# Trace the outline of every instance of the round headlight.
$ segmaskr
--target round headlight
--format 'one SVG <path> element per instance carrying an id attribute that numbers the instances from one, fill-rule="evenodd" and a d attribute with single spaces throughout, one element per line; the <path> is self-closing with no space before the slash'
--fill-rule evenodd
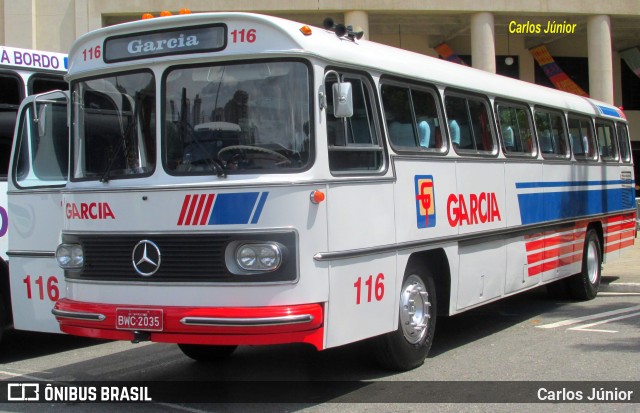
<path id="1" fill-rule="evenodd" d="M 278 244 L 272 243 L 265 243 L 263 244 L 244 244 L 239 246 L 236 250 L 236 264 L 242 269 L 248 271 L 273 271 L 279 268 L 282 262 L 282 253 Z"/>
<path id="2" fill-rule="evenodd" d="M 83 250 L 81 245 L 77 244 L 60 244 L 56 251 L 56 259 L 60 267 L 64 269 L 73 269 L 82 268 L 84 261 Z"/>
<path id="3" fill-rule="evenodd" d="M 237 256 L 237 260 L 238 264 L 241 268 L 248 269 L 254 269 L 256 265 L 257 261 L 257 255 L 255 250 L 250 246 L 245 245 L 238 249 Z"/>

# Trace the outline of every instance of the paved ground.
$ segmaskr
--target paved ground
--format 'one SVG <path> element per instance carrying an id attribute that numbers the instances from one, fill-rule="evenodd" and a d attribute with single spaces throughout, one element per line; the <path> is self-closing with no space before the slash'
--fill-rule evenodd
<path id="1" fill-rule="evenodd" d="M 600 291 L 613 292 L 631 292 L 640 293 L 640 238 L 637 238 L 634 246 L 624 251 L 619 259 L 613 260 L 612 262 L 604 264 L 603 269 L 603 273 Z"/>

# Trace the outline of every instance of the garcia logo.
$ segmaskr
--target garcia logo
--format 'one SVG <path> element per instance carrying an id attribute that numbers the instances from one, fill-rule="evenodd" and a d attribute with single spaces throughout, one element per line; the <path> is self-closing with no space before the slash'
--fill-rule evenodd
<path id="1" fill-rule="evenodd" d="M 435 227 L 436 223 L 435 201 L 434 184 L 434 178 L 430 175 L 416 175 L 414 179 L 415 185 L 415 197 L 417 220 L 417 228 L 424 228 Z"/>
<path id="2" fill-rule="evenodd" d="M 65 206 L 65 210 L 67 219 L 97 220 L 115 219 L 115 215 L 107 202 L 93 202 L 91 203 L 67 203 Z"/>
<path id="3" fill-rule="evenodd" d="M 447 204 L 448 220 L 451 227 L 480 224 L 497 221 L 501 221 L 501 217 L 496 196 L 494 192 L 483 192 L 479 194 L 462 195 L 450 194 L 447 200 Z"/>
<path id="4" fill-rule="evenodd" d="M 138 39 L 130 41 L 127 47 L 128 53 L 133 54 L 161 51 L 165 49 L 178 49 L 188 47 L 194 47 L 200 44 L 196 35 L 186 36 L 182 33 L 177 37 L 166 39 L 161 39 L 153 41 L 145 41 Z"/>

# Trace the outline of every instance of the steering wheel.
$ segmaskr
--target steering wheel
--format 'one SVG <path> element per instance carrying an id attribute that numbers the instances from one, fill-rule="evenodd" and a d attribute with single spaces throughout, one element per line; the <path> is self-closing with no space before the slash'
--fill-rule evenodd
<path id="1" fill-rule="evenodd" d="M 255 146 L 245 145 L 232 145 L 226 147 L 222 149 L 218 152 L 218 158 L 221 158 L 222 154 L 228 151 L 242 151 L 244 150 L 256 152 L 268 154 L 278 159 L 279 160 L 278 164 L 284 164 L 282 163 L 290 164 L 291 160 L 285 156 L 275 151 L 265 148 Z"/>

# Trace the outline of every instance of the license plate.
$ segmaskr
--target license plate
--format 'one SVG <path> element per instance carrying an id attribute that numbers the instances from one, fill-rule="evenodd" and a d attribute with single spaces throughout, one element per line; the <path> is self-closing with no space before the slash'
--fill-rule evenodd
<path id="1" fill-rule="evenodd" d="M 116 308 L 116 329 L 125 330 L 161 331 L 163 330 L 163 309 L 144 309 Z"/>

